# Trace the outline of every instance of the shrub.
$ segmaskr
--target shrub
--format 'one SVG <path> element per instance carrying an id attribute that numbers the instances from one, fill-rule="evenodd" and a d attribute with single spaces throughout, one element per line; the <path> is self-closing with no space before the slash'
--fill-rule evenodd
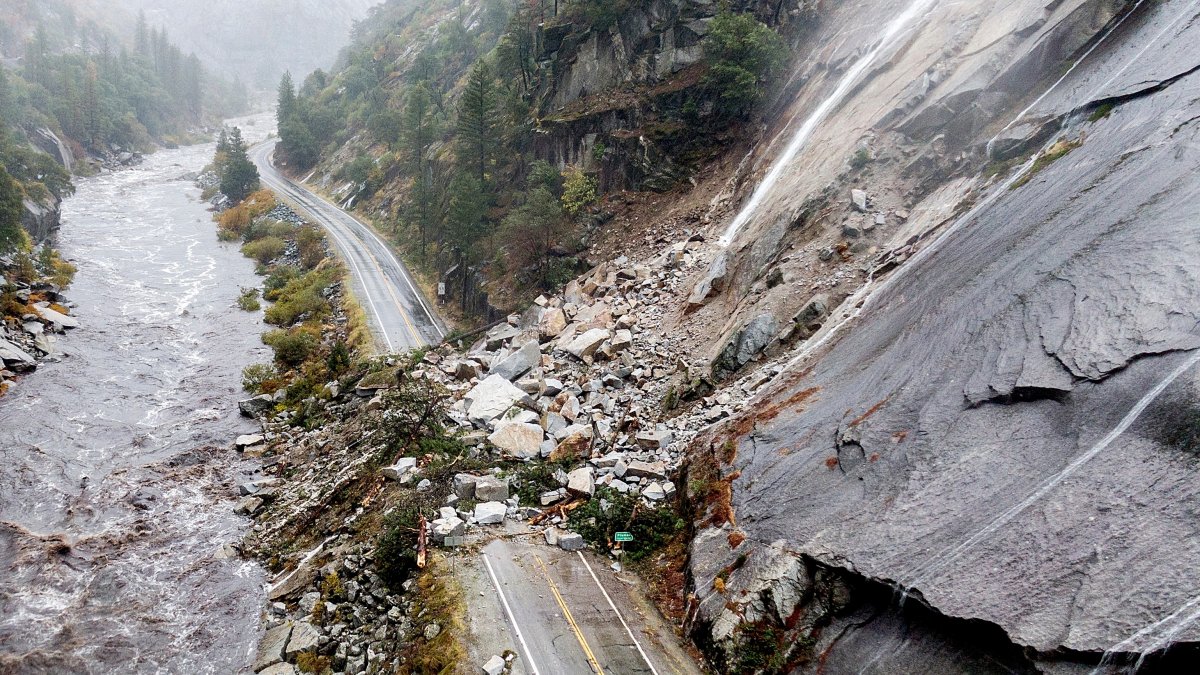
<path id="1" fill-rule="evenodd" d="M 242 288 L 239 296 L 237 300 L 238 307 L 245 311 L 254 312 L 261 309 L 261 305 L 258 300 L 259 296 L 259 290 L 252 288 Z"/>
<path id="2" fill-rule="evenodd" d="M 280 329 L 271 331 L 263 335 L 262 341 L 273 349 L 276 361 L 290 367 L 297 367 L 304 363 L 319 345 L 319 339 L 315 331 L 298 328 L 289 330 Z"/>
<path id="3" fill-rule="evenodd" d="M 584 209 L 597 201 L 598 197 L 598 185 L 595 179 L 587 175 L 577 167 L 571 167 L 566 171 L 562 199 L 563 207 L 570 215 L 574 216 Z"/>
<path id="4" fill-rule="evenodd" d="M 267 385 L 278 378 L 279 375 L 274 366 L 270 364 L 252 364 L 242 369 L 242 385 L 244 390 L 248 392 L 257 394 L 262 393 L 267 389 Z"/>
<path id="5" fill-rule="evenodd" d="M 274 295 L 278 298 L 275 304 L 265 312 L 265 322 L 279 326 L 289 326 L 302 319 L 312 320 L 321 318 L 331 310 L 331 305 L 324 295 L 324 291 L 338 278 L 338 269 L 333 266 L 315 270 L 291 280 Z"/>
<path id="6" fill-rule="evenodd" d="M 330 372 L 336 375 L 344 372 L 351 366 L 351 356 L 350 351 L 345 342 L 339 340 L 334 343 L 326 360 L 326 365 Z"/>
<path id="7" fill-rule="evenodd" d="M 850 161 L 850 165 L 853 170 L 858 170 L 863 168 L 869 164 L 871 160 L 871 156 L 869 152 L 866 148 L 860 148 L 852 157 Z"/>
<path id="8" fill-rule="evenodd" d="M 323 232 L 315 226 L 306 224 L 297 229 L 295 236 L 301 266 L 306 269 L 314 269 L 326 258 L 325 239 Z"/>
<path id="9" fill-rule="evenodd" d="M 648 507 L 640 503 L 642 498 L 632 493 L 623 495 L 613 490 L 600 490 L 596 497 L 570 514 L 569 521 L 571 529 L 580 534 L 591 543 L 606 547 L 616 531 L 627 531 L 633 534 L 634 540 L 624 545 L 624 549 L 630 560 L 637 561 L 649 555 L 664 545 L 684 527 L 684 522 L 670 507 L 663 505 Z M 607 510 L 601 508 L 601 499 L 608 503 Z"/>
<path id="10" fill-rule="evenodd" d="M 279 265 L 272 268 L 264 284 L 263 298 L 273 302 L 279 299 L 279 295 L 289 282 L 302 276 L 301 270 L 294 266 L 290 265 Z"/>
<path id="11" fill-rule="evenodd" d="M 287 248 L 287 242 L 281 238 L 274 236 L 268 236 L 253 241 L 242 246 L 242 251 L 244 255 L 251 258 L 264 265 L 279 257 L 284 254 Z"/>

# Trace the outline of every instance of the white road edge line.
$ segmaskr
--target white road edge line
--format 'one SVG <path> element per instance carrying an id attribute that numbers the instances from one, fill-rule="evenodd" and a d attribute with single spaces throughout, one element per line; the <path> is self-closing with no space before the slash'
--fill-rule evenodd
<path id="1" fill-rule="evenodd" d="M 480 553 L 483 559 L 495 588 L 498 593 L 506 613 L 524 652 L 528 663 L 531 670 L 530 675 L 538 675 L 538 670 L 532 657 L 531 653 L 517 622 L 488 557 L 486 553 Z"/>
<path id="2" fill-rule="evenodd" d="M 387 345 L 388 352 L 393 353 L 395 349 L 380 314 L 370 293 L 366 286 L 366 278 L 349 253 L 349 248 L 333 228 L 324 228 L 339 242 L 343 251 L 342 257 L 354 268 L 364 292 L 364 299 L 370 306 L 380 330 L 379 331 Z M 274 169 L 273 154 L 264 148 L 262 152 L 268 165 Z M 315 220 L 321 220 L 317 213 L 302 203 L 297 204 L 310 212 L 310 216 Z M 289 191 L 284 187 L 277 188 L 286 195 Z M 297 198 L 296 202 L 303 202 Z M 274 182 L 268 179 L 268 183 Z"/>
<path id="3" fill-rule="evenodd" d="M 290 185 L 299 192 L 303 192 L 311 198 L 316 200 L 333 208 L 338 214 L 346 217 L 358 227 L 362 227 L 364 232 L 386 252 L 417 300 L 430 322 L 434 330 L 438 332 L 440 338 L 444 338 L 446 333 L 440 326 L 438 318 L 429 306 L 423 294 L 415 286 L 405 266 L 400 262 L 391 249 L 370 227 L 348 212 L 309 190 L 301 185 L 289 180 Z M 269 154 L 267 159 L 273 169 L 275 167 Z"/>
<path id="4" fill-rule="evenodd" d="M 632 631 L 613 601 L 601 584 L 597 576 L 581 551 L 576 551 L 585 566 L 593 580 L 601 591 L 609 605 L 616 615 L 629 636 L 633 640 L 634 644 L 653 675 L 660 675 Z"/>

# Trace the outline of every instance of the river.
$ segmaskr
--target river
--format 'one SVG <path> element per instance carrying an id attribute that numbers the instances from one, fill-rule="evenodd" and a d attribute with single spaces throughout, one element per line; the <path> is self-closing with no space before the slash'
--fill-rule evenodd
<path id="1" fill-rule="evenodd" d="M 245 670 L 259 634 L 263 573 L 254 562 L 216 556 L 223 545 L 239 541 L 249 522 L 233 514 L 236 479 L 255 468 L 233 455 L 231 439 L 256 427 L 237 415 L 241 368 L 268 356 L 260 341 L 260 315 L 236 309 L 239 288 L 259 285 L 251 264 L 234 245 L 220 243 L 200 192 L 184 175 L 201 169 L 212 158 L 212 143 L 156 152 L 137 167 L 77 180 L 77 193 L 63 204 L 62 251 L 80 268 L 69 294 L 82 327 L 58 342 L 69 356 L 22 379 L 0 404 L 0 673 L 230 673 Z M 269 119 L 260 116 L 244 131 L 255 140 L 269 130 Z"/>

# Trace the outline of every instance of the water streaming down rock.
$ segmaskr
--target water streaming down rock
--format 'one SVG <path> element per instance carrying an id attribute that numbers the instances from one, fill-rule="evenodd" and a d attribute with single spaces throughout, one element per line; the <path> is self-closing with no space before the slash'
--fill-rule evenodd
<path id="1" fill-rule="evenodd" d="M 232 673 L 245 669 L 257 636 L 263 574 L 253 563 L 216 556 L 222 545 L 238 541 L 246 522 L 232 515 L 232 482 L 237 472 L 229 440 L 250 428 L 235 411 L 242 366 L 264 357 L 258 316 L 235 308 L 239 287 L 258 285 L 251 266 L 233 245 L 217 243 L 209 212 L 185 174 L 199 170 L 211 159 L 212 144 L 155 152 L 139 167 L 79 180 L 77 194 L 65 202 L 60 246 L 80 267 L 71 295 L 84 328 L 60 344 L 71 356 L 27 376 L 0 403 L 0 659 L 4 673 Z M 246 130 L 267 128 L 265 119 Z"/>
<path id="2" fill-rule="evenodd" d="M 877 43 L 844 74 L 832 92 L 810 113 L 802 124 L 794 131 L 788 144 L 775 160 L 768 172 L 727 228 L 719 243 L 725 247 L 732 242 L 740 230 L 753 216 L 764 198 L 771 192 L 797 155 L 805 146 L 815 130 L 840 103 L 885 50 L 893 47 L 899 39 L 917 18 L 926 14 L 937 0 L 915 0 L 887 25 Z"/>
<path id="3" fill-rule="evenodd" d="M 1091 670 L 1106 649 L 1115 654 L 1105 672 L 1168 672 L 1196 651 L 1200 537 L 1191 515 L 1198 503 L 1192 448 L 1175 440 L 1200 401 L 1195 290 L 1200 284 L 1196 241 L 1183 215 L 1196 204 L 1195 100 L 1200 87 L 1195 1 L 1113 3 L 1059 67 L 1048 67 L 1002 112 L 955 148 L 980 159 L 999 128 L 1031 127 L 996 181 L 965 179 L 958 208 L 922 232 L 922 247 L 880 281 L 869 279 L 798 353 L 779 358 L 784 372 L 753 408 L 769 412 L 740 427 L 733 498 L 739 526 L 756 545 L 731 551 L 727 564 L 782 540 L 797 556 L 853 575 L 858 588 L 915 587 L 916 603 L 897 609 L 893 594 L 840 624 L 815 645 L 828 672 L 915 672 L 969 653 L 969 640 L 940 652 L 922 641 L 908 614 L 917 607 L 992 630 L 1019 653 L 1010 673 L 1059 668 Z M 875 77 L 848 97 L 841 109 L 888 110 Z M 791 200 L 769 195 L 753 221 L 791 221 L 787 209 Z M 1043 129 L 1073 141 L 1040 162 L 1035 157 L 1056 142 Z M 829 122 L 852 138 L 869 119 Z M 776 249 L 801 256 L 806 239 L 798 235 Z M 814 151 L 802 151 L 792 166 L 815 166 Z M 714 607 L 742 592 L 730 585 Z M 938 17 L 921 31 L 937 31 Z"/>

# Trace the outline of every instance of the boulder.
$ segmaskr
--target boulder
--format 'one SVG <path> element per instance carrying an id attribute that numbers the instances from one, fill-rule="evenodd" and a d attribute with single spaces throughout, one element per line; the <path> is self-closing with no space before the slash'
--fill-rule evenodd
<path id="1" fill-rule="evenodd" d="M 285 658 L 292 659 L 300 652 L 308 650 L 315 650 L 318 645 L 320 634 L 318 630 L 310 623 L 306 621 L 300 621 L 295 624 L 285 650 Z"/>
<path id="2" fill-rule="evenodd" d="M 496 424 L 495 430 L 488 438 L 489 442 L 507 454 L 522 459 L 528 459 L 538 456 L 540 452 L 540 447 L 544 437 L 541 425 L 521 422 L 502 421 Z"/>
<path id="3" fill-rule="evenodd" d="M 666 497 L 665 493 L 661 485 L 657 482 L 652 482 L 642 490 L 642 496 L 653 501 L 661 501 Z"/>
<path id="4" fill-rule="evenodd" d="M 509 324 L 502 324 L 488 331 L 486 335 L 486 348 L 490 351 L 494 351 L 519 334 L 519 329 Z"/>
<path id="5" fill-rule="evenodd" d="M 780 329 L 779 322 L 772 314 L 764 313 L 755 317 L 749 322 L 728 341 L 713 365 L 713 376 L 721 379 L 738 370 L 764 350 L 779 333 Z"/>
<path id="6" fill-rule="evenodd" d="M 659 449 L 667 447 L 673 440 L 673 433 L 668 430 L 662 430 L 657 429 L 639 432 L 636 437 L 637 443 L 644 448 L 653 449 Z"/>
<path id="7" fill-rule="evenodd" d="M 477 477 L 474 484 L 474 496 L 478 501 L 487 502 L 499 502 L 509 498 L 509 484 L 507 479 L 502 479 L 488 475 Z"/>
<path id="8" fill-rule="evenodd" d="M 511 354 L 491 369 L 491 373 L 512 381 L 524 374 L 534 367 L 540 362 L 541 354 L 539 344 L 535 341 L 528 341 L 521 348 Z"/>
<path id="9" fill-rule="evenodd" d="M 460 473 L 454 476 L 453 481 L 453 490 L 455 495 L 460 499 L 473 499 L 475 494 L 475 484 L 479 477 L 470 474 Z"/>
<path id="10" fill-rule="evenodd" d="M 256 657 L 252 668 L 257 672 L 275 664 L 283 662 L 284 658 L 284 651 L 290 637 L 293 628 L 292 624 L 288 623 L 268 629 L 259 643 Z"/>
<path id="11" fill-rule="evenodd" d="M 578 551 L 586 548 L 586 543 L 581 534 L 575 533 L 565 533 L 558 536 L 557 541 L 558 547 L 566 551 Z"/>
<path id="12" fill-rule="evenodd" d="M 868 206 L 868 195 L 864 190 L 858 189 L 851 189 L 851 202 L 853 207 L 857 210 L 864 213 L 867 212 Z"/>
<path id="13" fill-rule="evenodd" d="M 723 249 L 711 263 L 704 277 L 696 284 L 688 298 L 688 310 L 694 310 L 704 305 L 711 296 L 720 292 L 724 289 L 728 272 L 729 254 L 728 249 Z"/>
<path id="14" fill-rule="evenodd" d="M 568 323 L 564 311 L 560 308 L 552 308 L 545 311 L 540 318 L 538 326 L 539 332 L 546 338 L 552 338 L 556 337 L 566 329 Z"/>
<path id="15" fill-rule="evenodd" d="M 400 482 L 404 482 L 417 472 L 417 458 L 411 457 L 399 457 L 392 466 L 385 467 L 380 470 L 382 475 L 387 479 Z"/>
<path id="16" fill-rule="evenodd" d="M 504 659 L 498 655 L 494 655 L 482 666 L 482 670 L 485 675 L 502 675 L 506 667 L 506 663 Z"/>
<path id="17" fill-rule="evenodd" d="M 289 663 L 277 663 L 259 672 L 259 675 L 299 675 L 296 667 Z"/>
<path id="18" fill-rule="evenodd" d="M 240 451 L 246 448 L 264 443 L 264 437 L 260 434 L 247 434 L 236 437 L 234 444 L 235 448 Z"/>
<path id="19" fill-rule="evenodd" d="M 504 522 L 507 511 L 507 506 L 502 502 L 492 501 L 490 502 L 482 502 L 476 505 L 473 515 L 475 522 L 480 525 L 497 524 Z"/>
<path id="20" fill-rule="evenodd" d="M 431 537 L 434 542 L 439 544 L 443 544 L 447 537 L 459 537 L 465 534 L 466 523 L 456 515 L 437 519 L 431 522 Z"/>
<path id="21" fill-rule="evenodd" d="M 582 425 L 573 425 L 560 432 L 564 437 L 550 454 L 551 461 L 558 461 L 563 459 L 583 457 L 589 454 L 593 439 L 593 431 L 590 426 Z"/>
<path id="22" fill-rule="evenodd" d="M 464 398 L 467 408 L 468 419 L 475 425 L 484 426 L 503 414 L 517 402 L 524 399 L 527 395 L 501 375 L 493 374 L 473 387 Z"/>
<path id="23" fill-rule="evenodd" d="M 664 462 L 647 462 L 635 460 L 628 464 L 625 474 L 631 476 L 643 478 L 660 479 L 666 478 L 667 470 Z"/>
<path id="24" fill-rule="evenodd" d="M 594 473 L 592 467 L 584 467 L 571 471 L 568 475 L 568 480 L 567 489 L 569 493 L 581 496 L 585 495 L 589 497 L 593 495 L 595 490 Z"/>
<path id="25" fill-rule="evenodd" d="M 454 369 L 454 375 L 457 379 L 467 381 L 481 376 L 482 372 L 482 367 L 479 362 L 471 359 L 466 359 L 456 362 Z"/>
<path id="26" fill-rule="evenodd" d="M 257 417 L 269 411 L 274 408 L 275 403 L 271 395 L 267 394 L 263 394 L 253 398 L 244 400 L 238 402 L 238 407 L 241 414 L 248 417 Z"/>
<path id="27" fill-rule="evenodd" d="M 0 363 L 16 372 L 20 372 L 35 369 L 37 365 L 36 360 L 26 352 L 7 340 L 0 339 Z"/>
<path id="28" fill-rule="evenodd" d="M 34 310 L 43 320 L 48 322 L 55 326 L 65 329 L 71 329 L 79 327 L 80 323 L 76 318 L 63 314 L 55 310 L 50 308 L 48 303 L 39 302 L 33 305 Z"/>
<path id="29" fill-rule="evenodd" d="M 632 347 L 633 340 L 631 331 L 627 329 L 616 330 L 610 344 L 611 349 L 615 354 L 626 350 Z"/>
<path id="30" fill-rule="evenodd" d="M 611 337 L 611 332 L 604 328 L 594 328 L 588 330 L 567 344 L 564 348 L 570 354 L 586 362 L 590 362 L 592 356 L 601 345 Z"/>

